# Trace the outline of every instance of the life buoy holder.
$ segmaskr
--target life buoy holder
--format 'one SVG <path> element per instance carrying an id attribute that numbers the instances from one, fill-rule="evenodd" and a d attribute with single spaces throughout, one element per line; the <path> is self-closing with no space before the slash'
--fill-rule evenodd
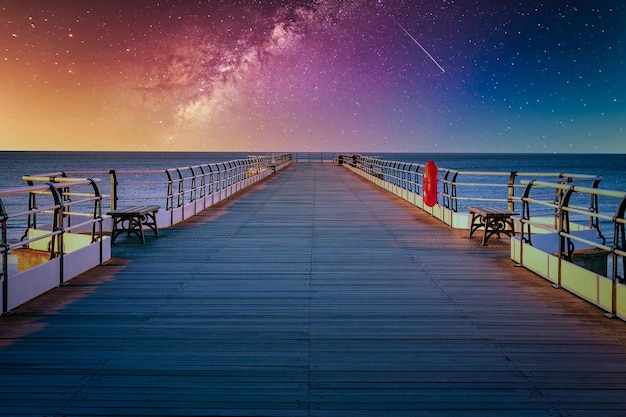
<path id="1" fill-rule="evenodd" d="M 426 164 L 424 169 L 423 180 L 423 188 L 422 186 L 424 204 L 429 207 L 433 207 L 437 202 L 438 172 L 436 164 L 432 160 L 428 160 Z"/>

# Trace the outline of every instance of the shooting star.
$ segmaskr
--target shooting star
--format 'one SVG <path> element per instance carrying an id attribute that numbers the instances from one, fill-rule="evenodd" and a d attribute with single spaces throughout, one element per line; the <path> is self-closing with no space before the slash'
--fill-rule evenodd
<path id="1" fill-rule="evenodd" d="M 397 25 L 410 37 L 437 66 L 442 72 L 442 73 L 446 73 L 444 69 L 434 58 L 406 29 L 394 18 L 392 16 L 392 18 Z"/>

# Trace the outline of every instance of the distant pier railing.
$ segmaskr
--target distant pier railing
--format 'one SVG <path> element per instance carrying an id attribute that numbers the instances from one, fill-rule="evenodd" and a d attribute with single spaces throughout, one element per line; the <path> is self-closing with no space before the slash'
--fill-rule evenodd
<path id="1" fill-rule="evenodd" d="M 454 212 L 458 212 L 464 210 L 473 203 L 493 203 L 514 212 L 519 206 L 519 199 L 527 181 L 540 178 L 553 179 L 567 183 L 575 182 L 579 184 L 584 183 L 597 188 L 603 178 L 584 174 L 545 172 L 509 172 L 467 171 L 438 167 L 441 188 L 438 193 L 441 201 L 441 206 Z M 351 166 L 357 168 L 389 185 L 422 196 L 422 183 L 425 164 L 386 160 L 376 157 L 360 155 L 340 155 L 335 159 Z"/>
<path id="2" fill-rule="evenodd" d="M 331 163 L 336 160 L 340 153 L 320 152 L 296 152 L 291 154 L 294 162 L 309 163 Z"/>
<path id="3" fill-rule="evenodd" d="M 520 265 L 532 270 L 555 284 L 603 308 L 609 316 L 626 319 L 626 282 L 623 275 L 626 265 L 626 235 L 625 230 L 626 192 L 599 189 L 602 178 L 593 175 L 543 172 L 488 172 L 466 171 L 438 168 L 438 181 L 441 187 L 438 193 L 438 204 L 432 207 L 424 204 L 422 184 L 425 164 L 401 162 L 360 155 L 339 155 L 335 161 L 382 188 L 415 205 L 453 228 L 470 229 L 470 216 L 466 206 L 478 202 L 520 213 L 515 219 L 515 229 L 522 234 L 511 239 L 511 258 Z"/>
<path id="4" fill-rule="evenodd" d="M 161 227 L 171 226 L 205 209 L 264 177 L 292 161 L 291 154 L 252 156 L 243 159 L 181 167 L 152 170 L 121 170 L 67 171 L 37 174 L 42 177 L 55 178 L 83 176 L 88 177 L 105 176 L 109 177 L 108 183 L 103 180 L 101 187 L 103 200 L 113 211 L 122 206 L 156 204 L 165 208 L 158 220 Z"/>

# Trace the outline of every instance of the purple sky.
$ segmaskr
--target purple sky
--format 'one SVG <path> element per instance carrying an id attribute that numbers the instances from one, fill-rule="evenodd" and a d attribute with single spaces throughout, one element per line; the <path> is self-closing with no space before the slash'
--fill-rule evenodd
<path id="1" fill-rule="evenodd" d="M 8 0 L 0 2 L 0 149 L 18 149 L 267 151 L 454 152 L 626 152 L 626 54 L 626 8 L 621 1 L 421 1 L 251 1 Z"/>

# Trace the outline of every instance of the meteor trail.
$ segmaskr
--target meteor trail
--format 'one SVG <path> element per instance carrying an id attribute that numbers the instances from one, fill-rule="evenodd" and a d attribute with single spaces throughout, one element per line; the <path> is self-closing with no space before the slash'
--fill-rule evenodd
<path id="1" fill-rule="evenodd" d="M 417 44 L 423 51 L 437 66 L 442 72 L 442 73 L 446 73 L 444 69 L 433 57 L 412 35 L 394 18 L 392 16 L 392 18 L 397 25 Z"/>

